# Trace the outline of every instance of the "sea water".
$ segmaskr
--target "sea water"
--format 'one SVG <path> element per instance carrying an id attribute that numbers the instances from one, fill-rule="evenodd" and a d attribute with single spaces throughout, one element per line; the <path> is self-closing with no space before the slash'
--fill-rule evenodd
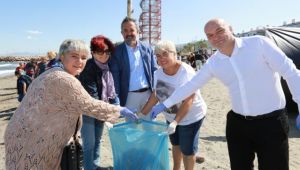
<path id="1" fill-rule="evenodd" d="M 16 68 L 17 67 L 20 65 L 18 63 L 10 62 L 0 62 L 0 78 L 3 77 L 11 76 L 14 75 L 14 72 Z"/>

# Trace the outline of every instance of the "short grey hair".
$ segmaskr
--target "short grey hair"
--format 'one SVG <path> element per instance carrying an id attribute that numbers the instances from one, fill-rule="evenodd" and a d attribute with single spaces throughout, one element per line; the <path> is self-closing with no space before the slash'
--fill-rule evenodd
<path id="1" fill-rule="evenodd" d="M 166 40 L 164 41 L 159 41 L 155 46 L 155 54 L 159 53 L 161 51 L 166 51 L 175 53 L 176 56 L 177 53 L 175 44 L 171 41 Z"/>
<path id="2" fill-rule="evenodd" d="M 71 51 L 86 51 L 89 57 L 90 55 L 90 49 L 88 45 L 82 40 L 69 39 L 65 39 L 67 40 L 64 40 L 60 46 L 59 52 L 57 57 L 59 57 L 56 59 L 60 59 L 62 55 L 63 55 Z"/>

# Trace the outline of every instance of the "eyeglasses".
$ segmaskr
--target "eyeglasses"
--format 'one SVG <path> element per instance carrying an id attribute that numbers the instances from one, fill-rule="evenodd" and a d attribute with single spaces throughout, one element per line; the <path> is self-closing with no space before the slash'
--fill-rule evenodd
<path id="1" fill-rule="evenodd" d="M 95 51 L 94 53 L 98 55 L 104 55 L 102 54 L 111 55 L 111 53 L 109 49 L 105 49 L 107 50 L 99 51 Z"/>
<path id="2" fill-rule="evenodd" d="M 158 52 L 156 55 L 156 57 L 159 59 L 165 58 L 169 57 L 169 54 L 174 52 L 168 51 L 163 51 L 163 52 L 159 54 Z"/>

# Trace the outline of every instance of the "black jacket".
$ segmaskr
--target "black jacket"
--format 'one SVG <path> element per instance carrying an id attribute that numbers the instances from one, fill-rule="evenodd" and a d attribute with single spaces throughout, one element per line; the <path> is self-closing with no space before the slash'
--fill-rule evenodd
<path id="1" fill-rule="evenodd" d="M 94 60 L 94 58 L 92 58 L 88 60 L 84 69 L 81 74 L 80 73 L 79 79 L 82 85 L 85 89 L 93 98 L 101 100 L 102 88 L 102 71 L 96 64 Z M 118 98 L 116 98 L 111 100 L 110 99 L 109 103 L 114 104 L 119 104 L 119 102 Z"/>

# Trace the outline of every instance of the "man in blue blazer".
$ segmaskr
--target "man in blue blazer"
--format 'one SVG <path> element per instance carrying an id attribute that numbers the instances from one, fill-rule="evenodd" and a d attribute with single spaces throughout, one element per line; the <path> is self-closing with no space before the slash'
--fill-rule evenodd
<path id="1" fill-rule="evenodd" d="M 116 93 L 117 93 L 120 100 L 120 105 L 125 106 L 131 109 L 135 110 L 139 112 L 144 105 L 147 101 L 151 94 L 153 87 L 153 76 L 154 72 L 157 68 L 157 63 L 152 49 L 150 46 L 146 45 L 137 39 L 138 35 L 138 27 L 136 23 L 135 19 L 127 17 L 122 21 L 121 28 L 121 32 L 124 39 L 124 42 L 116 46 L 113 56 L 110 61 L 110 65 L 111 71 L 113 75 L 115 86 Z"/>

